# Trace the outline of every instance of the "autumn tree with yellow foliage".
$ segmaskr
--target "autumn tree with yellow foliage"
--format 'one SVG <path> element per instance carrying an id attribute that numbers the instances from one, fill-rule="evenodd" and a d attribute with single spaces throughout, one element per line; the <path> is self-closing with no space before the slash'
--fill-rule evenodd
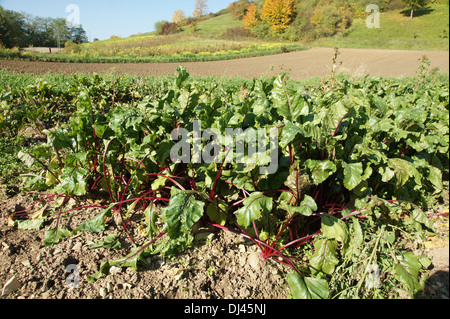
<path id="1" fill-rule="evenodd" d="M 296 10 L 294 0 L 265 0 L 263 8 L 261 17 L 267 24 L 271 26 L 273 33 L 283 33 L 292 21 L 296 14 Z"/>
<path id="2" fill-rule="evenodd" d="M 176 12 L 175 10 L 173 17 L 172 22 L 175 23 L 179 24 L 183 22 L 186 18 L 185 12 L 182 10 L 177 10 Z"/>
<path id="3" fill-rule="evenodd" d="M 198 17 L 205 16 L 208 12 L 207 0 L 197 0 L 195 4 L 195 9 L 193 15 L 194 17 Z"/>
<path id="4" fill-rule="evenodd" d="M 258 9 L 255 3 L 251 3 L 247 9 L 247 11 L 243 19 L 243 24 L 244 28 L 248 30 L 252 30 L 255 27 L 259 20 L 259 14 Z"/>

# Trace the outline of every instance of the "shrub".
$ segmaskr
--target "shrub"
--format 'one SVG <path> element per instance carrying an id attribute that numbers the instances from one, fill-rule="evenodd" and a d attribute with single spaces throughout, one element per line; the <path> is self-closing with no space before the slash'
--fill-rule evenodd
<path id="1" fill-rule="evenodd" d="M 178 23 L 172 23 L 166 22 L 162 27 L 161 33 L 159 34 L 164 35 L 166 35 L 178 33 L 182 30 L 181 29 Z"/>
<path id="2" fill-rule="evenodd" d="M 237 39 L 242 38 L 255 37 L 255 35 L 250 31 L 242 27 L 238 27 L 236 28 L 229 28 L 223 33 L 222 37 L 226 39 Z"/>
<path id="3" fill-rule="evenodd" d="M 271 28 L 268 24 L 263 21 L 260 21 L 253 27 L 252 32 L 259 38 L 272 38 Z"/>
<path id="4" fill-rule="evenodd" d="M 242 20 L 246 14 L 247 11 L 250 4 L 249 0 L 240 0 L 229 4 L 228 9 L 229 9 L 232 16 L 237 19 Z"/>
<path id="5" fill-rule="evenodd" d="M 155 23 L 155 32 L 157 35 L 161 35 L 163 30 L 163 26 L 167 23 L 169 23 L 169 22 L 165 20 L 162 20 Z"/>
<path id="6" fill-rule="evenodd" d="M 82 49 L 81 46 L 77 44 L 70 40 L 66 42 L 65 43 L 64 48 L 65 46 L 65 51 L 70 54 L 79 53 L 83 50 Z"/>
<path id="7" fill-rule="evenodd" d="M 345 6 L 341 6 L 337 3 L 333 3 L 332 5 L 321 5 L 317 6 L 311 18 L 311 22 L 315 27 L 314 33 L 316 38 L 324 37 L 328 37 L 333 35 L 340 31 L 344 31 L 350 26 L 352 19 L 351 11 L 350 7 Z"/>

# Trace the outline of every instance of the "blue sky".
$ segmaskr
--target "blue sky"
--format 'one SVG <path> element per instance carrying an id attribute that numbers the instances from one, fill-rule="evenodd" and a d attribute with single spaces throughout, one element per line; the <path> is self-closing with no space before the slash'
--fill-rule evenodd
<path id="1" fill-rule="evenodd" d="M 122 37 L 126 37 L 133 34 L 142 33 L 153 31 L 155 22 L 162 20 L 166 20 L 171 21 L 174 11 L 179 10 L 184 10 L 187 16 L 192 16 L 196 0 L 0 0 L 0 5 L 7 9 L 31 14 L 35 16 L 59 18 L 66 18 L 71 14 L 66 12 L 66 7 L 71 4 L 78 5 L 80 12 L 80 23 L 86 31 L 91 42 L 93 38 L 107 39 L 112 35 L 116 35 Z M 207 4 L 210 12 L 217 12 L 227 7 L 229 3 L 235 0 L 208 0 Z"/>

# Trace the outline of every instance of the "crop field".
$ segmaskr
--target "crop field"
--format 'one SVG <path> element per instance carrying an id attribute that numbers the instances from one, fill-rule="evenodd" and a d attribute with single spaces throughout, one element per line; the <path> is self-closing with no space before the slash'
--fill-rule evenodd
<path id="1" fill-rule="evenodd" d="M 3 281 L 14 263 L 31 266 L 48 256 L 48 277 L 64 279 L 26 279 L 35 276 L 30 269 L 16 275 L 27 285 L 7 297 L 73 297 L 102 298 L 120 296 L 111 280 L 122 273 L 124 280 L 142 279 L 127 285 L 133 296 L 156 298 L 212 297 L 329 299 L 340 298 L 410 298 L 428 296 L 428 271 L 432 262 L 426 252 L 431 239 L 446 242 L 439 225 L 448 223 L 449 132 L 449 75 L 430 73 L 425 57 L 415 77 L 398 79 L 338 76 L 333 72 L 321 81 L 291 81 L 285 73 L 269 78 L 243 79 L 191 78 L 185 67 L 178 67 L 176 77 L 29 75 L 0 72 L 0 141 L 4 152 L 1 158 L 2 210 L 2 236 L 5 240 L 0 275 Z M 221 258 L 232 258 L 235 249 L 248 255 L 243 262 L 219 262 Z M 64 280 L 68 266 L 78 270 L 72 281 Z M 241 286 L 250 278 L 262 285 L 257 287 Z M 20 250 L 40 256 L 21 260 Z M 232 245 L 225 249 L 223 236 L 232 236 Z M 91 261 L 82 261 L 94 251 L 100 252 Z M 144 279 L 164 271 L 167 277 Z M 223 281 L 238 287 L 228 291 Z M 250 267 L 251 275 L 245 276 L 246 267 Z M 33 240 L 31 248 L 24 247 Z"/>
<path id="2" fill-rule="evenodd" d="M 4 59 L 38 61 L 92 63 L 173 63 L 211 61 L 228 60 L 240 58 L 260 56 L 304 50 L 306 45 L 296 43 L 274 42 L 265 42 L 255 39 L 237 41 L 196 36 L 187 36 L 183 34 L 165 36 L 149 35 L 136 36 L 123 39 L 114 39 L 83 44 L 57 52 L 51 55 L 44 53 L 14 50 L 7 50 L 0 48 L 0 57 Z"/>

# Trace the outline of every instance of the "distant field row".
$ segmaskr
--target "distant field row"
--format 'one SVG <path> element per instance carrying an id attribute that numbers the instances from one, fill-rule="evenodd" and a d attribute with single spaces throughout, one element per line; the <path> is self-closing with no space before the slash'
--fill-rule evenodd
<path id="1" fill-rule="evenodd" d="M 0 50 L 0 57 L 8 59 L 22 59 L 34 61 L 83 62 L 100 63 L 150 62 L 154 63 L 173 62 L 193 62 L 226 60 L 276 54 L 304 50 L 307 46 L 296 43 L 270 43 L 259 41 L 233 41 L 217 39 L 207 39 L 200 37 L 184 37 L 180 35 L 172 35 L 170 36 L 150 36 L 111 40 L 99 43 L 89 43 L 82 46 L 77 46 L 70 50 L 55 54 L 28 52 L 22 52 L 18 50 Z"/>

